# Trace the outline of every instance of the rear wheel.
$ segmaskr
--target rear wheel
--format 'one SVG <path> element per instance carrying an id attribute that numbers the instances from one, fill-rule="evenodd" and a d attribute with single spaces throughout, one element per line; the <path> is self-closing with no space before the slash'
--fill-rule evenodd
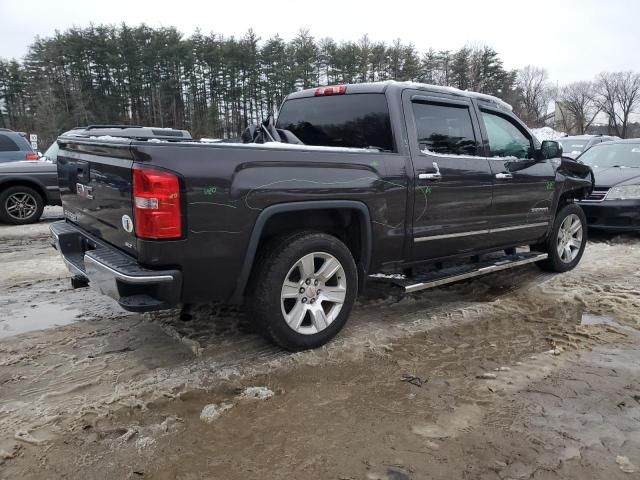
<path id="1" fill-rule="evenodd" d="M 294 351 L 318 347 L 326 343 L 340 331 L 347 320 L 357 294 L 357 269 L 350 251 L 338 238 L 322 233 L 301 232 L 272 242 L 263 249 L 252 277 L 249 304 L 254 319 L 268 338 L 284 348 Z"/>
<path id="2" fill-rule="evenodd" d="M 556 272 L 564 272 L 573 269 L 579 262 L 584 252 L 587 240 L 587 226 L 585 214 L 579 206 L 575 204 L 567 204 L 561 208 L 556 217 L 553 228 L 545 243 L 531 247 L 532 249 L 548 253 L 548 258 L 537 264 L 544 270 Z"/>
<path id="3" fill-rule="evenodd" d="M 0 220 L 7 223 L 19 225 L 37 222 L 41 217 L 44 207 L 44 202 L 40 194 L 32 188 L 25 186 L 14 186 L 8 188 L 0 193 Z"/>

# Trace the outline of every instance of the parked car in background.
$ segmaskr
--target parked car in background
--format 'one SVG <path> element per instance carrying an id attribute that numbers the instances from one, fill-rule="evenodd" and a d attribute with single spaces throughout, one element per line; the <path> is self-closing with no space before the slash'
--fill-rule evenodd
<path id="1" fill-rule="evenodd" d="M 574 159 L 592 147 L 603 142 L 613 141 L 619 139 L 619 137 L 598 135 L 576 135 L 574 136 L 568 136 L 558 139 L 558 142 L 563 146 L 563 155 Z"/>
<path id="2" fill-rule="evenodd" d="M 29 160 L 28 161 L 38 160 L 39 156 L 32 148 L 27 139 L 24 133 L 13 131 L 8 129 L 0 128 L 0 162 L 8 162 Z"/>
<path id="3" fill-rule="evenodd" d="M 60 200 L 56 169 L 55 165 L 40 161 L 38 155 L 31 147 L 24 134 L 6 129 L 0 129 L 0 221 L 12 224 L 24 224 L 36 222 L 41 216 L 45 205 L 60 205 Z"/>
<path id="4" fill-rule="evenodd" d="M 623 231 L 640 230 L 640 139 L 631 139 L 604 143 L 595 146 L 580 156 L 579 161 L 591 167 L 595 177 L 595 186 L 590 196 L 578 202 L 586 214 L 589 227 L 597 229 L 613 231 Z"/>

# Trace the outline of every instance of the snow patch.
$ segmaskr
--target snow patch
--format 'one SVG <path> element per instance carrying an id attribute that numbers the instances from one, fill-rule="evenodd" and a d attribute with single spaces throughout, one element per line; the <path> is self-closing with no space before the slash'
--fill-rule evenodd
<path id="1" fill-rule="evenodd" d="M 132 140 L 130 138 L 122 137 L 117 137 L 108 135 L 105 135 L 101 136 L 90 136 L 89 138 L 93 140 L 108 141 L 122 143 L 128 143 Z"/>
<path id="2" fill-rule="evenodd" d="M 320 146 L 300 144 L 292 144 L 276 142 L 269 142 L 260 144 L 256 143 L 231 143 L 209 142 L 204 142 L 219 144 L 225 147 L 238 148 L 261 148 L 284 149 L 304 151 L 317 151 L 336 152 L 379 153 L 380 151 L 374 148 L 356 148 L 342 147 Z"/>
<path id="3" fill-rule="evenodd" d="M 225 412 L 231 409 L 234 405 L 230 403 L 223 403 L 219 404 L 209 404 L 204 407 L 200 415 L 200 420 L 207 424 L 211 424 L 220 416 Z"/>
<path id="4" fill-rule="evenodd" d="M 272 397 L 274 394 L 274 392 L 268 388 L 263 386 L 258 387 L 246 387 L 240 395 L 240 398 L 246 399 L 250 399 L 265 400 Z"/>
<path id="5" fill-rule="evenodd" d="M 391 279 L 403 280 L 406 278 L 405 275 L 401 274 L 393 274 L 375 273 L 377 274 L 372 274 L 368 276 L 372 278 Z"/>
<path id="6" fill-rule="evenodd" d="M 512 106 L 497 97 L 491 95 L 465 90 L 461 90 L 454 87 L 433 85 L 407 81 L 408 82 L 397 82 L 391 81 L 388 83 L 394 83 L 406 86 L 409 88 L 422 89 L 437 92 L 447 93 L 462 96 L 470 97 L 490 102 L 501 106 L 509 110 L 513 110 Z"/>

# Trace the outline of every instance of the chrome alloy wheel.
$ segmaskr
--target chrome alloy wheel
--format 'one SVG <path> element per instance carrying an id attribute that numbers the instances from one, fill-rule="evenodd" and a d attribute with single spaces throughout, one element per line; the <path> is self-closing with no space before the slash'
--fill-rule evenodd
<path id="1" fill-rule="evenodd" d="M 338 316 L 345 301 L 347 290 L 347 282 L 344 268 L 338 259 L 329 253 L 321 252 L 313 252 L 299 259 L 289 271 L 285 277 L 281 291 L 281 311 L 288 326 L 297 333 L 308 335 L 319 333 L 328 327 Z"/>
<path id="2" fill-rule="evenodd" d="M 31 194 L 23 192 L 17 192 L 6 198 L 5 205 L 5 209 L 9 216 L 18 220 L 26 220 L 33 216 L 37 210 L 37 201 Z"/>
<path id="3" fill-rule="evenodd" d="M 561 261 L 564 263 L 570 263 L 576 258 L 580 251 L 583 241 L 583 226 L 579 217 L 575 214 L 569 214 L 563 221 L 558 231 L 557 240 L 557 251 Z"/>

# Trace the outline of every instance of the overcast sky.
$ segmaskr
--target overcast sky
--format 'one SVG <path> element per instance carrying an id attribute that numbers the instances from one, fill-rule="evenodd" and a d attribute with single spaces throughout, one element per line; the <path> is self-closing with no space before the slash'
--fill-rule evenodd
<path id="1" fill-rule="evenodd" d="M 86 26 L 90 24 L 125 22 L 132 25 L 144 22 L 153 26 L 175 26 L 187 36 L 199 27 L 204 33 L 212 32 L 239 36 L 252 27 L 262 39 L 278 33 L 285 39 L 293 38 L 300 27 L 309 28 L 316 38 L 329 36 L 337 40 L 357 40 L 366 32 L 372 40 L 390 41 L 400 37 L 405 44 L 411 42 L 421 51 L 429 49 L 457 49 L 469 42 L 487 44 L 498 51 L 507 68 L 519 68 L 528 64 L 543 66 L 548 69 L 551 81 L 563 83 L 591 78 L 601 71 L 640 70 L 640 0 L 536 0 L 531 2 L 490 0 L 392 1 L 355 1 L 341 0 L 308 2 L 283 0 L 189 1 L 106 0 L 100 1 L 74 0 L 0 0 L 0 57 L 23 57 L 36 34 L 45 37 L 72 26 Z"/>

